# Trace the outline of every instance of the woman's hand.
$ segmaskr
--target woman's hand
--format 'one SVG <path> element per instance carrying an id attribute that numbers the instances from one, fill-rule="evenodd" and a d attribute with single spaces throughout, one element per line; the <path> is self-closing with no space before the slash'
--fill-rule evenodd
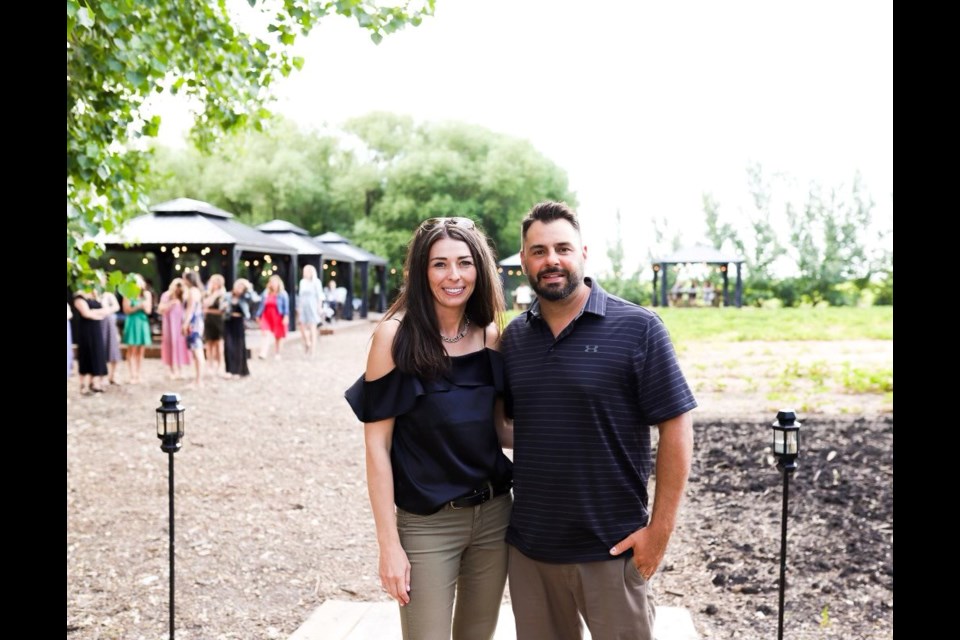
<path id="1" fill-rule="evenodd" d="M 410 564 L 404 549 L 398 544 L 391 544 L 381 548 L 379 563 L 379 573 L 383 590 L 392 598 L 398 601 L 401 607 L 410 602 L 409 592 L 410 588 Z"/>

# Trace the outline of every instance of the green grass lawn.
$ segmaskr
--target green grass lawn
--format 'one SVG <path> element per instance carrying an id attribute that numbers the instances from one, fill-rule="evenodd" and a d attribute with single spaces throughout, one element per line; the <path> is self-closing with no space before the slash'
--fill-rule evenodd
<path id="1" fill-rule="evenodd" d="M 749 307 L 738 308 L 692 308 L 658 307 L 653 309 L 662 318 L 675 342 L 692 341 L 820 341 L 865 339 L 893 340 L 893 306 L 878 306 L 861 308 L 849 307 L 795 308 L 770 309 Z M 507 322 L 515 316 L 516 312 L 511 311 L 506 314 Z"/>
<path id="2" fill-rule="evenodd" d="M 846 307 L 794 308 L 768 309 L 751 307 L 737 308 L 655 308 L 664 321 L 674 340 L 711 341 L 821 341 L 871 339 L 878 340 L 893 340 L 893 306 L 878 306 L 864 308 Z"/>
<path id="3" fill-rule="evenodd" d="M 696 394 L 707 395 L 756 397 L 758 403 L 768 402 L 772 411 L 781 406 L 790 406 L 807 413 L 829 411 L 857 413 L 867 402 L 881 401 L 886 411 L 893 412 L 893 363 L 863 357 L 859 347 L 838 344 L 830 359 L 810 356 L 825 346 L 804 344 L 810 342 L 872 340 L 889 341 L 893 340 L 893 307 L 860 308 L 845 307 L 784 309 L 740 308 L 652 308 L 662 317 L 681 358 L 690 353 L 729 354 L 729 360 L 694 358 L 689 364 L 688 379 Z M 749 341 L 765 344 L 736 346 Z M 513 318 L 517 312 L 509 312 L 506 317 Z"/>

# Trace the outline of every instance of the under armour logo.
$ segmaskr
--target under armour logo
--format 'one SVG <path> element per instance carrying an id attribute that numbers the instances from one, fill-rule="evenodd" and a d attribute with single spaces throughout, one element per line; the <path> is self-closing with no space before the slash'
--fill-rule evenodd
<path id="1" fill-rule="evenodd" d="M 599 348 L 599 345 L 586 345 L 585 348 L 585 352 L 588 352 L 593 353 L 598 352 Z"/>

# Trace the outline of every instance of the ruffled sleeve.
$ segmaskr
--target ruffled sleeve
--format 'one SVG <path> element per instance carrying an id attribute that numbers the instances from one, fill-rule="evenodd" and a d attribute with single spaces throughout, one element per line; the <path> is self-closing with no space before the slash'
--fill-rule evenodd
<path id="1" fill-rule="evenodd" d="M 463 388 L 486 386 L 492 386 L 498 394 L 503 392 L 504 386 L 504 363 L 502 354 L 489 348 L 461 356 L 452 357 L 453 367 L 450 374 L 452 382 L 457 386 Z"/>
<path id="2" fill-rule="evenodd" d="M 424 387 L 416 377 L 402 373 L 396 368 L 385 375 L 373 381 L 366 381 L 362 375 L 345 393 L 345 397 L 358 419 L 365 423 L 377 421 L 407 413 L 413 408 L 417 398 L 425 393 Z"/>

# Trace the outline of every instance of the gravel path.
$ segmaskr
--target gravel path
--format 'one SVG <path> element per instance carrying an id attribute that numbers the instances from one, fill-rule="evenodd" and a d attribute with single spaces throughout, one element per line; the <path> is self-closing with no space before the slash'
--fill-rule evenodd
<path id="1" fill-rule="evenodd" d="M 180 640 L 287 638 L 326 598 L 384 601 L 376 574 L 377 548 L 365 487 L 362 430 L 342 398 L 343 391 L 362 371 L 372 323 L 354 320 L 321 339 L 318 353 L 308 360 L 297 340 L 287 343 L 281 360 L 250 360 L 251 377 L 236 381 L 212 378 L 199 390 L 182 381 L 168 381 L 158 359 L 145 361 L 143 385 L 111 387 L 104 393 L 81 397 L 75 377 L 67 382 L 67 635 L 68 639 L 166 639 L 169 622 L 168 458 L 155 435 L 155 410 L 164 391 L 178 391 L 186 408 L 186 433 L 181 451 L 175 455 L 176 627 Z M 793 493 L 787 609 L 791 638 L 892 638 L 892 410 L 881 396 L 848 397 L 850 412 L 811 417 Z M 661 604 L 688 607 L 703 638 L 772 637 L 776 634 L 781 481 L 766 452 L 770 408 L 762 387 L 732 394 L 696 381 L 703 410 L 697 418 L 697 450 L 687 501 L 657 585 Z M 685 369 L 694 381 L 716 379 L 716 374 L 694 367 L 692 349 L 680 349 Z M 717 365 L 730 374 L 729 360 L 717 355 Z M 873 350 L 886 352 L 886 342 Z"/>

